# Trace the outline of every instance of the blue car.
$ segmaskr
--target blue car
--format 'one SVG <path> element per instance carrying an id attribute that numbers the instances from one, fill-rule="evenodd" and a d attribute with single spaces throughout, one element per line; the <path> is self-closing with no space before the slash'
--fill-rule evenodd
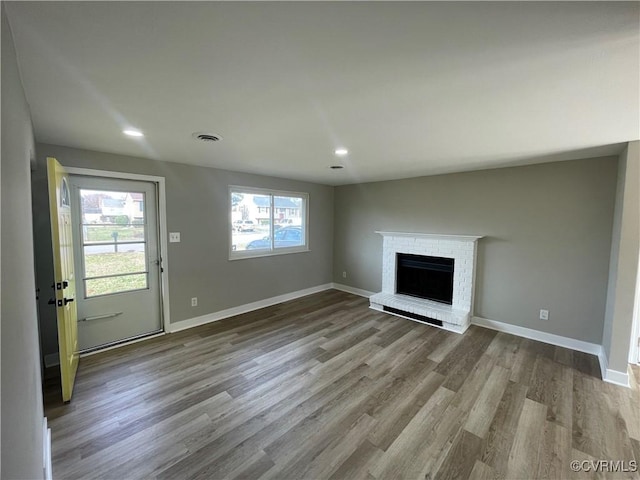
<path id="1" fill-rule="evenodd" d="M 274 247 L 279 248 L 301 246 L 304 244 L 302 231 L 301 227 L 291 226 L 281 228 L 274 233 Z M 252 241 L 246 245 L 246 250 L 263 249 L 270 249 L 270 237 L 266 237 L 262 239 Z"/>

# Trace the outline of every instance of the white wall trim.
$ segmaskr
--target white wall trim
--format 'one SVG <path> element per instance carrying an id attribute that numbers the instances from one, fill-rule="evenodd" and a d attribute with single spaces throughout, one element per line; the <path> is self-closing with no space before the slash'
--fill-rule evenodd
<path id="1" fill-rule="evenodd" d="M 195 327 L 218 321 L 223 319 L 257 310 L 263 308 L 323 291 L 333 288 L 331 283 L 321 285 L 265 299 L 242 305 L 181 321 L 171 324 L 168 332 L 173 333 Z"/>
<path id="2" fill-rule="evenodd" d="M 163 313 L 163 323 L 164 331 L 167 332 L 170 324 L 170 306 L 169 283 L 168 232 L 166 202 L 166 190 L 164 177 L 157 177 L 158 216 L 159 225 L 161 264 L 161 306 Z"/>
<path id="3" fill-rule="evenodd" d="M 149 175 L 93 169 L 73 167 L 65 167 L 68 174 L 121 179 L 143 181 L 153 183 L 157 186 L 158 214 L 160 252 L 162 264 L 161 265 L 161 307 L 163 314 L 163 327 L 165 332 L 169 331 L 170 322 L 169 283 L 169 278 L 168 274 L 169 270 L 168 249 L 167 241 L 168 237 L 166 206 L 166 196 L 165 177 Z"/>
<path id="4" fill-rule="evenodd" d="M 356 295 L 363 297 L 368 298 L 375 294 L 375 292 L 365 290 L 334 282 L 331 284 L 331 288 L 338 290 Z"/>
<path id="5" fill-rule="evenodd" d="M 599 353 L 598 351 L 598 357 L 601 371 L 601 375 L 603 379 L 606 377 L 606 372 L 608 367 L 608 363 L 605 352 L 603 345 L 602 347 L 601 345 Z"/>
<path id="6" fill-rule="evenodd" d="M 600 345 L 571 338 L 532 329 L 474 316 L 472 319 L 472 324 L 495 330 L 538 341 L 598 356 L 601 350 Z"/>
<path id="7" fill-rule="evenodd" d="M 601 347 L 598 357 L 600 363 L 602 379 L 606 382 L 618 385 L 624 387 L 630 388 L 630 384 L 628 372 L 622 372 L 614 370 L 608 368 L 608 360 L 605 352 L 603 347 Z"/>
<path id="8" fill-rule="evenodd" d="M 627 373 L 608 369 L 607 360 L 602 346 L 600 345 L 571 338 L 532 329 L 474 316 L 471 323 L 483 327 L 550 344 L 594 355 L 598 357 L 601 371 L 602 379 L 606 382 L 626 387 L 629 387 L 629 379 Z"/>
<path id="9" fill-rule="evenodd" d="M 601 345 L 596 344 L 558 335 L 487 319 L 481 317 L 473 316 L 471 323 L 475 325 L 518 336 L 594 355 L 598 357 L 601 370 L 602 379 L 606 382 L 625 387 L 630 387 L 629 378 L 628 373 L 609 369 L 608 368 L 606 356 Z M 372 292 L 338 283 L 332 283 L 331 288 L 367 298 L 375 294 Z"/>
<path id="10" fill-rule="evenodd" d="M 634 304 L 632 324 L 629 355 L 628 362 L 631 363 L 640 364 L 640 258 L 636 283 L 636 290 L 634 300 Z"/>
<path id="11" fill-rule="evenodd" d="M 487 319 L 480 317 L 474 316 L 471 323 L 479 326 L 554 345 L 594 355 L 598 357 L 601 370 L 602 379 L 606 382 L 626 387 L 630 387 L 628 373 L 614 370 L 608 369 L 607 360 L 601 345 L 596 344 L 558 335 Z M 375 293 L 338 283 L 332 283 L 331 287 L 335 289 L 367 298 Z"/>
<path id="12" fill-rule="evenodd" d="M 53 477 L 52 472 L 52 443 L 51 430 L 48 426 L 48 422 L 47 417 L 43 417 L 43 471 L 45 480 L 52 480 Z"/>
<path id="13" fill-rule="evenodd" d="M 181 321 L 169 326 L 166 332 L 159 333 L 154 335 L 144 336 L 103 348 L 80 354 L 82 358 L 135 343 L 144 341 L 164 335 L 167 333 L 173 333 L 202 325 L 263 308 L 316 293 L 334 288 L 341 290 L 340 288 L 336 288 L 333 283 L 329 283 L 262 300 L 193 318 Z M 59 365 L 59 353 L 45 355 L 45 368 Z M 372 293 L 357 289 L 361 292 Z M 355 293 L 350 290 L 349 293 Z"/>
<path id="14" fill-rule="evenodd" d="M 614 384 L 618 385 L 622 387 L 630 388 L 630 385 L 628 373 L 621 372 L 615 370 L 607 369 L 606 374 L 603 379 L 605 382 Z"/>
<path id="15" fill-rule="evenodd" d="M 137 174 L 125 172 L 109 171 L 108 170 L 92 169 L 77 167 L 70 167 L 64 166 L 65 169 L 69 174 L 78 175 L 124 179 L 151 182 L 157 182 L 165 179 L 165 177 L 142 174 Z"/>

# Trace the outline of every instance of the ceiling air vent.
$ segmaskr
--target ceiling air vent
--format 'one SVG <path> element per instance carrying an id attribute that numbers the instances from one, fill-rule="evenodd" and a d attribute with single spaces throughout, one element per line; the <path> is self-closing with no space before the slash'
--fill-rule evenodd
<path id="1" fill-rule="evenodd" d="M 221 140 L 222 138 L 218 135 L 213 134 L 209 133 L 205 133 L 199 132 L 200 133 L 195 133 L 191 136 L 196 139 L 205 142 L 216 142 Z"/>

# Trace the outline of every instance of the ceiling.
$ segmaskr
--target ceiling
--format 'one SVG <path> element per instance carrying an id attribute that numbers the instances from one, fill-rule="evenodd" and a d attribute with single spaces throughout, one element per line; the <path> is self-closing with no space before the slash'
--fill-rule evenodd
<path id="1" fill-rule="evenodd" d="M 639 139 L 640 3 L 636 2 L 470 2 L 255 2 L 46 2 L 6 2 L 24 86 L 38 142 L 312 181 L 335 185 L 603 155 L 620 152 L 623 142 Z M 193 140 L 194 132 L 216 133 L 224 139 L 214 144 Z M 132 127 L 144 131 L 144 139 L 124 137 L 121 130 Z M 346 147 L 350 153 L 342 159 L 333 155 L 337 147 Z M 344 170 L 329 170 L 331 164 L 344 164 Z"/>

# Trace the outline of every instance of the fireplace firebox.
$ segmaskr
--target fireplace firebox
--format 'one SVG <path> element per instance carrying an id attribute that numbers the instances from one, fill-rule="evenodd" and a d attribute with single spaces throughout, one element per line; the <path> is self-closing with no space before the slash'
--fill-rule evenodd
<path id="1" fill-rule="evenodd" d="M 454 258 L 436 257 L 401 253 L 397 253 L 396 266 L 396 293 L 407 295 L 434 301 L 452 306 L 453 296 Z"/>

